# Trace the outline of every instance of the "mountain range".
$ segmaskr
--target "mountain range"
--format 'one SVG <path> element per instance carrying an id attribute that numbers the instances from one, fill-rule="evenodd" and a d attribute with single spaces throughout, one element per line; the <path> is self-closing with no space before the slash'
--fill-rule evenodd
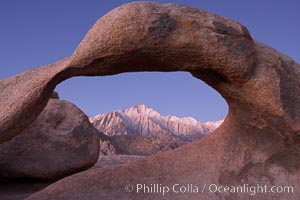
<path id="1" fill-rule="evenodd" d="M 222 124 L 223 120 L 212 122 L 200 122 L 191 117 L 185 117 L 181 118 L 174 116 L 164 116 L 150 107 L 149 109 L 145 104 L 141 104 L 129 108 L 115 111 L 105 114 L 100 114 L 89 118 L 94 127 L 100 132 L 102 133 L 102 148 L 106 146 L 106 151 L 108 147 L 109 149 L 107 154 L 111 154 L 147 155 L 155 153 L 159 151 L 164 151 L 176 148 L 192 141 L 199 139 L 213 131 Z"/>

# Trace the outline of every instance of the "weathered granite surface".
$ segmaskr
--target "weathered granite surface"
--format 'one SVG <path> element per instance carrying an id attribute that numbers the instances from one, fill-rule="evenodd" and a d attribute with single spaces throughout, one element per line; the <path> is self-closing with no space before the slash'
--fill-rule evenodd
<path id="1" fill-rule="evenodd" d="M 78 108 L 74 104 L 58 99 L 50 99 L 47 105 L 41 114 L 36 119 L 33 124 L 29 126 L 20 134 L 9 141 L 0 144 L 0 180 L 11 180 L 19 178 L 25 178 L 45 180 L 55 180 L 92 167 L 97 161 L 99 153 L 99 133 L 90 123 L 87 116 Z"/>
<path id="2" fill-rule="evenodd" d="M 229 112 L 223 124 L 212 134 L 196 142 L 184 146 L 175 150 L 144 158 L 120 166 L 89 170 L 66 178 L 33 195 L 28 199 L 176 199 L 253 199 L 251 195 L 244 193 L 211 193 L 206 190 L 202 193 L 168 193 L 164 196 L 157 194 L 126 192 L 123 188 L 128 184 L 142 183 L 147 184 L 160 183 L 164 185 L 183 184 L 194 184 L 202 188 L 204 184 L 214 183 L 225 186 L 248 184 L 258 184 L 270 186 L 294 186 L 294 193 L 260 193 L 255 195 L 255 199 L 289 199 L 296 200 L 300 195 L 299 185 L 300 153 L 300 80 L 300 66 L 290 58 L 265 45 L 253 40 L 245 27 L 238 23 L 203 11 L 174 4 L 163 4 L 144 2 L 138 2 L 124 5 L 115 9 L 97 21 L 77 48 L 72 56 L 54 64 L 32 70 L 0 82 L 0 138 L 2 142 L 9 140 L 30 124 L 44 108 L 56 84 L 72 76 L 99 76 L 110 75 L 126 72 L 151 71 L 187 71 L 216 89 L 226 100 L 229 106 Z"/>

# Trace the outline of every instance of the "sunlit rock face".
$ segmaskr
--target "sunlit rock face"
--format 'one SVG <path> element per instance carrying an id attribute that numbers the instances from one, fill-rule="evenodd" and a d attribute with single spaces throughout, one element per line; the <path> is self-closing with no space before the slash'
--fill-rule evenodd
<path id="1" fill-rule="evenodd" d="M 126 192 L 124 189 L 127 184 L 142 184 L 160 183 L 166 185 L 194 183 L 201 187 L 213 183 L 224 186 L 247 184 L 252 185 L 263 184 L 269 188 L 273 186 L 295 186 L 293 193 L 260 193 L 255 195 L 255 199 L 262 200 L 269 199 L 282 200 L 286 199 L 297 200 L 300 195 L 300 190 L 295 188 L 300 184 L 300 139 L 300 65 L 290 58 L 265 45 L 253 40 L 245 27 L 235 21 L 217 16 L 208 12 L 174 4 L 163 4 L 147 2 L 134 2 L 114 9 L 96 22 L 76 49 L 73 55 L 59 62 L 32 70 L 4 80 L 0 81 L 0 141 L 5 142 L 19 134 L 32 122 L 44 108 L 56 85 L 62 81 L 73 76 L 111 75 L 126 72 L 153 71 L 188 71 L 195 77 L 204 81 L 218 91 L 228 103 L 229 111 L 223 124 L 211 134 L 202 139 L 174 150 L 139 159 L 124 165 L 90 170 L 64 179 L 31 196 L 29 199 L 161 199 L 161 194 Z M 254 199 L 247 193 L 212 193 L 206 190 L 202 193 L 168 193 L 163 196 L 164 199 Z"/>
<path id="2" fill-rule="evenodd" d="M 215 122 L 198 122 L 195 118 L 189 117 L 179 118 L 175 116 L 163 116 L 158 112 L 141 104 L 126 109 L 120 110 L 105 114 L 100 114 L 90 118 L 90 121 L 98 131 L 108 136 L 103 138 L 101 145 L 102 152 L 106 155 L 116 154 L 131 155 L 151 155 L 160 152 L 174 149 L 193 141 L 201 138 L 215 130 L 224 121 L 222 120 Z M 114 147 L 115 151 L 107 150 L 110 147 Z"/>
<path id="3" fill-rule="evenodd" d="M 163 116 L 158 112 L 151 108 L 146 107 L 146 106 L 142 104 L 140 105 L 134 106 L 127 109 L 119 110 L 106 114 L 100 114 L 90 118 L 90 122 L 100 131 L 108 136 L 125 135 L 131 134 L 136 135 L 148 136 L 155 135 L 169 135 L 180 139 L 184 141 L 191 141 L 202 137 L 213 131 L 220 126 L 223 120 L 218 121 L 214 122 L 200 122 L 193 118 L 189 117 L 179 118 L 175 116 Z"/>

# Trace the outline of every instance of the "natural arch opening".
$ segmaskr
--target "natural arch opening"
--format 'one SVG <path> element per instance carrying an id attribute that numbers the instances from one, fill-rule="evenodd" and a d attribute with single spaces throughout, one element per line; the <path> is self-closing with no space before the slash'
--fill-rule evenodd
<path id="1" fill-rule="evenodd" d="M 184 72 L 141 72 L 137 73 L 126 73 L 117 75 L 91 78 L 83 77 L 72 78 L 58 85 L 56 89 L 61 99 L 67 100 L 73 103 L 82 109 L 90 118 L 90 120 L 96 129 L 108 137 L 102 137 L 101 139 L 109 142 L 101 142 L 101 153 L 108 155 L 112 154 L 135 155 L 148 155 L 163 151 L 170 150 L 204 137 L 212 132 L 222 124 L 223 120 L 226 116 L 228 109 L 226 102 L 217 91 L 213 89 L 203 82 L 191 76 L 191 74 Z"/>
<path id="2" fill-rule="evenodd" d="M 100 113 L 105 113 L 139 104 L 144 104 L 157 110 L 163 115 L 174 115 L 178 117 L 192 117 L 202 122 L 209 121 L 217 121 L 225 118 L 228 110 L 228 105 L 222 96 L 215 90 L 202 81 L 193 77 L 188 72 L 139 72 L 137 73 L 125 73 L 112 76 L 94 77 L 75 77 L 67 80 L 61 83 L 56 87 L 56 91 L 59 92 L 60 97 L 74 103 L 80 108 L 89 116 L 93 116 Z"/>

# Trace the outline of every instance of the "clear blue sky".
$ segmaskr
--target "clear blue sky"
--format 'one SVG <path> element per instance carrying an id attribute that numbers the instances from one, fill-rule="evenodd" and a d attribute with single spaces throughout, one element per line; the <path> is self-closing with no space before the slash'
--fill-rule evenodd
<path id="1" fill-rule="evenodd" d="M 58 60 L 71 55 L 88 30 L 97 19 L 113 8 L 130 1 L 120 0 L 50 0 L 46 1 L 34 0 L 0 0 L 0 80 L 32 68 L 52 63 Z M 73 78 L 62 83 L 56 89 L 62 98 L 74 103 L 90 116 L 100 113 L 106 113 L 116 109 L 126 108 L 134 105 L 143 103 L 150 107 L 154 108 L 165 115 L 190 116 L 202 121 L 217 120 L 224 118 L 227 112 L 227 104 L 219 94 L 202 82 L 193 78 L 188 73 L 132 73 L 106 77 L 83 77 Z M 157 2 L 168 3 L 177 3 L 203 9 L 240 22 L 247 26 L 254 39 L 269 45 L 300 62 L 300 35 L 300 4 L 298 0 L 251 0 L 245 1 L 233 0 L 222 1 L 218 0 L 167 0 Z"/>

